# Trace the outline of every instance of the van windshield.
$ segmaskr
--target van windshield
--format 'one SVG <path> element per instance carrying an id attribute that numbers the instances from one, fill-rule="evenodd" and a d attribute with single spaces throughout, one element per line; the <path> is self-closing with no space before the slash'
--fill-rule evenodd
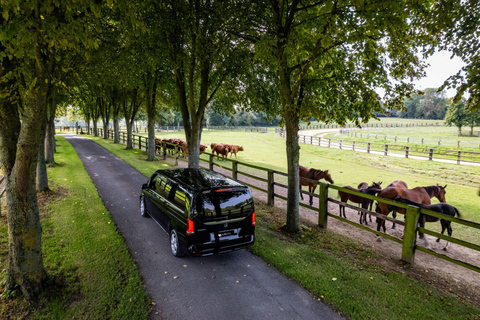
<path id="1" fill-rule="evenodd" d="M 249 189 L 245 188 L 240 189 L 228 189 L 228 191 L 207 191 L 199 195 L 197 199 L 197 217 L 204 222 L 231 219 L 244 217 L 252 213 L 254 209 L 253 199 L 252 198 Z"/>

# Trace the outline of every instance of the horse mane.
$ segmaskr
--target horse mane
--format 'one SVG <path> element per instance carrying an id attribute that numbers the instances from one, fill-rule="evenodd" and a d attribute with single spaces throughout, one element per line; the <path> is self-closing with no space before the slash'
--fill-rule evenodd
<path id="1" fill-rule="evenodd" d="M 426 191 L 428 195 L 432 197 L 437 194 L 438 194 L 439 190 L 439 187 L 437 186 L 426 186 L 428 187 L 423 187 Z"/>

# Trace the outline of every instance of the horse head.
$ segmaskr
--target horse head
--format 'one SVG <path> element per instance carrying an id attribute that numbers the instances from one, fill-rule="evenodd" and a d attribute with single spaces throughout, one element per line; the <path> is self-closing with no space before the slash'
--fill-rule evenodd
<path id="1" fill-rule="evenodd" d="M 328 172 L 328 170 L 324 171 L 321 171 L 322 175 L 321 178 L 325 178 L 324 179 L 332 184 L 334 183 L 334 182 L 331 176 Z"/>
<path id="2" fill-rule="evenodd" d="M 382 182 L 381 181 L 379 182 L 372 182 L 372 185 L 371 183 L 370 187 L 378 189 L 381 189 L 381 186 Z"/>
<path id="3" fill-rule="evenodd" d="M 445 190 L 447 186 L 448 185 L 443 186 L 443 187 L 437 184 L 437 188 L 438 190 L 435 195 L 436 198 L 441 202 L 446 202 L 446 200 L 445 196 L 446 192 Z"/>

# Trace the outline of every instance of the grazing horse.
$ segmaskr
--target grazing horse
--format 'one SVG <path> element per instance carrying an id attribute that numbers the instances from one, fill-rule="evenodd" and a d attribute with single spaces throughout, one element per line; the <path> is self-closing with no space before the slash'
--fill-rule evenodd
<path id="1" fill-rule="evenodd" d="M 399 188 L 408 189 L 408 185 L 403 181 L 399 180 L 395 180 L 386 187 L 395 187 Z M 396 212 L 395 208 L 392 212 L 392 217 L 395 218 L 396 218 Z M 395 229 L 395 223 L 393 223 L 392 228 L 393 229 Z"/>
<path id="2" fill-rule="evenodd" d="M 340 197 L 341 201 L 346 203 L 349 199 L 352 202 L 361 204 L 363 209 L 367 209 L 370 205 L 370 211 L 372 207 L 373 200 L 367 199 L 363 197 L 344 192 L 339 190 L 338 193 Z M 364 182 L 358 185 L 363 189 L 358 188 L 356 189 L 349 186 L 345 186 L 346 189 L 353 191 L 361 192 L 365 194 L 371 195 L 375 195 L 381 191 L 381 186 L 382 182 L 377 183 L 373 182 L 371 186 Z M 360 223 L 361 225 L 363 220 L 367 226 L 366 213 L 362 212 L 358 212 L 361 213 L 360 218 Z M 342 208 L 343 210 L 343 217 L 346 218 L 345 211 L 345 205 L 339 204 L 340 217 L 342 214 Z"/>
<path id="3" fill-rule="evenodd" d="M 427 205 L 431 204 L 430 198 L 436 197 L 440 202 L 445 202 L 445 198 L 446 190 L 445 192 L 446 185 L 443 187 L 438 185 L 436 186 L 418 187 L 411 189 L 407 189 L 392 187 L 388 187 L 382 190 L 377 197 L 391 200 L 395 200 L 396 198 L 400 198 L 407 199 L 414 202 L 418 203 L 427 204 Z M 389 212 L 393 209 L 392 206 L 382 202 L 377 202 L 376 212 L 388 216 Z M 377 217 L 376 221 L 377 223 L 377 230 L 378 232 L 383 225 L 383 231 L 386 232 L 385 224 L 385 220 L 381 218 Z M 397 212 L 405 214 L 405 209 L 401 208 L 396 208 Z"/>
<path id="4" fill-rule="evenodd" d="M 307 179 L 319 181 L 320 179 L 324 179 L 329 182 L 333 184 L 334 182 L 331 177 L 331 176 L 328 172 L 328 170 L 324 171 L 311 168 L 310 169 L 300 165 L 299 167 L 300 187 L 300 196 L 303 201 L 302 189 L 301 191 L 302 186 L 309 186 L 309 192 L 312 193 L 314 192 L 317 186 L 317 183 L 308 181 Z M 309 205 L 313 205 L 313 197 L 310 193 Z"/>
<path id="5" fill-rule="evenodd" d="M 419 203 L 414 202 L 407 199 L 400 198 L 396 198 L 395 201 L 396 201 L 421 208 L 429 210 L 453 217 L 457 216 L 460 217 L 460 213 L 457 208 L 453 206 L 446 203 L 439 203 L 430 205 Z M 445 230 L 447 230 L 448 236 L 452 236 L 453 231 L 451 227 L 451 221 L 442 219 L 425 214 L 421 213 L 419 219 L 419 226 L 424 228 L 426 222 L 436 222 L 440 220 L 442 228 L 441 234 L 443 234 Z M 424 238 L 424 234 L 419 231 L 419 236 L 422 240 Z M 447 251 L 449 243 L 448 240 L 443 250 Z M 428 242 L 425 237 L 425 241 L 428 248 L 429 246 Z M 437 238 L 436 242 L 439 242 L 441 238 Z"/>

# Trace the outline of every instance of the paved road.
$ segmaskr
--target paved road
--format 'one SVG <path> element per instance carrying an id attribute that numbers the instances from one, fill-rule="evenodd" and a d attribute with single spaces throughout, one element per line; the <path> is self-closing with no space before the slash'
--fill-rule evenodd
<path id="1" fill-rule="evenodd" d="M 341 319 L 339 315 L 323 303 L 315 300 L 308 292 L 257 257 L 246 250 L 242 250 L 216 256 L 195 258 L 189 257 L 175 258 L 170 252 L 168 235 L 150 218 L 141 218 L 139 211 L 139 195 L 141 185 L 148 179 L 135 169 L 97 144 L 85 138 L 73 135 L 65 135 L 77 152 L 127 245 L 132 256 L 135 260 L 143 281 L 152 300 L 156 305 L 151 315 L 150 319 L 230 319 Z"/>

